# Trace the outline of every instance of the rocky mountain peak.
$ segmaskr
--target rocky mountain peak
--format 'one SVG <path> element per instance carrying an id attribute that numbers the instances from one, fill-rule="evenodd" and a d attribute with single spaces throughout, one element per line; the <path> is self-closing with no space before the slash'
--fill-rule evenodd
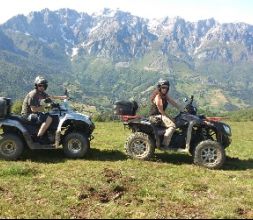
<path id="1" fill-rule="evenodd" d="M 212 18 L 195 22 L 189 22 L 179 17 L 172 18 L 166 17 L 162 19 L 154 19 L 150 20 L 131 15 L 132 13 L 106 8 L 99 12 L 89 15 L 86 13 L 80 13 L 74 10 L 68 9 L 62 9 L 55 11 L 50 11 L 48 8 L 38 12 L 31 12 L 27 17 L 22 15 L 17 16 L 9 20 L 2 26 L 3 30 L 10 30 L 28 34 L 39 40 L 50 44 L 55 43 L 62 47 L 69 56 L 73 55 L 71 52 L 73 48 L 77 51 L 83 51 L 82 53 L 90 55 L 111 58 L 114 60 L 123 61 L 143 56 L 153 50 L 157 50 L 164 54 L 172 54 L 180 58 L 187 57 L 190 59 L 217 59 L 217 60 L 226 58 L 220 54 L 230 54 L 227 58 L 227 62 L 232 62 L 243 57 L 248 59 L 252 56 L 253 44 L 253 26 L 242 23 L 230 24 L 220 24 Z M 239 54 L 234 55 L 235 51 L 234 46 L 240 47 Z"/>
<path id="2" fill-rule="evenodd" d="M 13 78 L 13 73 L 22 80 L 24 73 L 26 79 L 25 85 L 31 79 L 30 74 L 41 70 L 59 81 L 65 76 L 74 80 L 77 75 L 80 91 L 78 96 L 81 100 L 83 92 L 92 91 L 99 85 L 103 90 L 102 95 L 106 94 L 107 98 L 101 96 L 101 92 L 90 94 L 92 99 L 104 100 L 108 98 L 117 99 L 121 95 L 125 98 L 127 93 L 134 95 L 138 94 L 142 95 L 153 88 L 154 82 L 166 75 L 173 83 L 175 91 L 184 92 L 182 88 L 190 89 L 187 84 L 191 85 L 190 92 L 194 89 L 196 93 L 200 95 L 204 104 L 208 100 L 207 105 L 217 106 L 222 102 L 225 107 L 231 109 L 242 106 L 253 105 L 252 98 L 253 42 L 253 26 L 243 23 L 236 23 L 220 24 L 212 18 L 195 22 L 191 22 L 179 17 L 172 18 L 168 17 L 160 19 L 146 19 L 118 10 L 105 9 L 100 12 L 92 14 L 82 13 L 68 9 L 62 9 L 55 11 L 45 9 L 41 11 L 32 12 L 27 16 L 21 15 L 15 16 L 0 27 L 0 51 L 1 71 L 2 75 L 9 71 L 8 78 L 2 77 L 0 83 L 10 93 L 14 92 L 6 87 Z M 75 82 L 74 89 L 79 91 Z M 24 90 L 20 88 L 20 92 Z"/>

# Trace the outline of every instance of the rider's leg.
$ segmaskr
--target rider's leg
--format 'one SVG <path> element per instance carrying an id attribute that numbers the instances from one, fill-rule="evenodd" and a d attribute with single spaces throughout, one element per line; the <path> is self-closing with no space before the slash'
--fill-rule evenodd
<path id="1" fill-rule="evenodd" d="M 165 133 L 162 145 L 167 147 L 168 146 L 169 146 L 172 136 L 176 128 L 174 127 L 171 127 L 167 128 Z"/>
<path id="2" fill-rule="evenodd" d="M 162 145 L 167 147 L 168 146 L 169 146 L 171 139 L 173 134 L 176 129 L 176 126 L 174 122 L 169 118 L 165 116 L 162 116 L 161 118 L 163 122 L 166 127 L 167 128 L 165 133 L 164 136 L 163 142 Z"/>
<path id="3" fill-rule="evenodd" d="M 45 133 L 51 124 L 52 123 L 52 119 L 49 115 L 44 123 L 42 123 L 42 124 L 37 135 L 38 137 L 42 137 Z"/>

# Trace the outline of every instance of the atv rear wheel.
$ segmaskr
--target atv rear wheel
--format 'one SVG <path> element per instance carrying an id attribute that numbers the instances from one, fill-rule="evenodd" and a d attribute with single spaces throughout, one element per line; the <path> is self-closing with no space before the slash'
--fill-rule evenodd
<path id="1" fill-rule="evenodd" d="M 20 157 L 24 150 L 24 146 L 23 142 L 20 137 L 14 134 L 2 134 L 4 135 L 0 136 L 0 158 L 7 160 L 16 160 Z"/>
<path id="2" fill-rule="evenodd" d="M 195 148 L 194 155 L 194 163 L 197 165 L 203 166 L 212 169 L 219 169 L 224 164 L 226 156 L 225 155 L 225 151 L 223 147 L 217 142 L 216 141 L 206 140 L 208 141 L 203 141 Z"/>
<path id="3" fill-rule="evenodd" d="M 84 157 L 87 153 L 90 147 L 90 143 L 88 139 L 85 135 L 82 134 L 77 132 L 72 132 L 74 133 L 70 133 L 64 138 L 63 145 L 63 149 L 66 156 L 70 158 L 80 158 Z"/>
<path id="4" fill-rule="evenodd" d="M 146 160 L 148 160 L 152 158 L 154 154 L 155 150 L 155 146 L 154 141 L 146 134 L 141 132 L 137 132 L 130 135 L 130 136 L 127 140 L 125 146 L 125 148 L 127 155 L 135 159 Z"/>

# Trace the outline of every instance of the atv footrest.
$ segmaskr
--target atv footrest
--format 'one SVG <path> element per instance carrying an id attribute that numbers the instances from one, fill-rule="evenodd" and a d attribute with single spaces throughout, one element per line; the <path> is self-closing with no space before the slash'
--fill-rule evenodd
<path id="1" fill-rule="evenodd" d="M 35 150 L 44 150 L 51 149 L 55 149 L 57 148 L 53 145 L 42 145 L 38 143 L 34 143 L 32 146 L 32 149 Z"/>

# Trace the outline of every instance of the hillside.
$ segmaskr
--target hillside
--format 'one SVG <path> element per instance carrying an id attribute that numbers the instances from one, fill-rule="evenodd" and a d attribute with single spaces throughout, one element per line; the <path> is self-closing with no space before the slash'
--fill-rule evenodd
<path id="1" fill-rule="evenodd" d="M 221 24 L 213 19 L 203 20 L 196 22 L 189 22 L 179 17 L 149 20 L 135 16 L 123 11 L 106 9 L 102 12 L 90 15 L 86 13 L 79 13 L 73 10 L 65 9 L 54 11 L 46 9 L 38 12 L 31 12 L 28 16 L 18 15 L 8 21 L 0 27 L 0 96 L 9 96 L 15 99 L 23 98 L 25 93 L 31 89 L 33 80 L 37 74 L 42 73 L 50 80 L 50 91 L 59 94 L 63 92 L 63 86 L 69 88 L 71 95 L 81 102 L 92 105 L 96 105 L 100 110 L 109 109 L 115 100 L 132 98 L 145 103 L 159 78 L 168 78 L 172 85 L 172 96 L 181 101 L 186 96 L 194 95 L 199 106 L 210 111 L 233 110 L 253 106 L 253 26 L 242 23 Z"/>

